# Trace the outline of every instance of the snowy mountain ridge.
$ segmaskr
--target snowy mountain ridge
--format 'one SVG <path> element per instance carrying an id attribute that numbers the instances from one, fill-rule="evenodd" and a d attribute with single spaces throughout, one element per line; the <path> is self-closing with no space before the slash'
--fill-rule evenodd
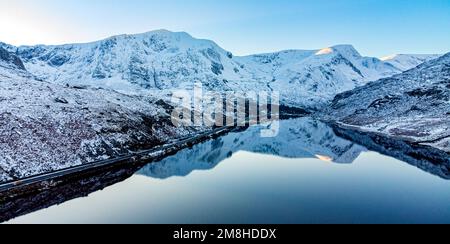
<path id="1" fill-rule="evenodd" d="M 443 55 L 418 54 L 394 54 L 396 55 L 392 55 L 380 58 L 383 61 L 393 65 L 395 67 L 401 70 L 405 71 L 416 67 L 421 64 L 438 58 Z"/>
<path id="2" fill-rule="evenodd" d="M 376 58 L 362 57 L 351 45 L 342 45 L 316 50 L 293 50 L 274 53 L 238 57 L 220 47 L 212 41 L 197 39 L 184 32 L 172 32 L 164 30 L 159 30 L 141 34 L 115 36 L 96 42 L 81 44 L 71 44 L 55 46 L 28 46 L 16 47 L 0 43 L 1 47 L 17 54 L 23 61 L 28 71 L 43 80 L 63 85 L 85 85 L 112 89 L 128 94 L 138 94 L 149 91 L 160 93 L 180 88 L 191 88 L 195 82 L 202 82 L 205 89 L 218 91 L 280 91 L 283 104 L 297 107 L 318 108 L 330 102 L 336 94 L 349 90 L 375 80 L 397 74 L 404 71 Z"/>
<path id="3" fill-rule="evenodd" d="M 274 90 L 283 91 L 281 95 L 285 100 L 288 105 L 317 108 L 329 102 L 337 94 L 365 84 L 370 81 L 376 80 L 380 78 L 391 76 L 400 72 L 402 72 L 389 64 L 383 62 L 375 58 L 362 57 L 356 49 L 350 45 L 340 45 L 332 47 L 318 50 L 306 51 L 286 51 L 270 54 L 255 55 L 236 58 L 250 68 L 250 73 L 259 74 L 260 80 L 271 81 L 267 84 Z"/>

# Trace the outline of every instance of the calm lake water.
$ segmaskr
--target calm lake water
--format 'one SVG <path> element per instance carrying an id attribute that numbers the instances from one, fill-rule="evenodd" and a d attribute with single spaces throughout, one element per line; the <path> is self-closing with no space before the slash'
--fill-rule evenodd
<path id="1" fill-rule="evenodd" d="M 260 138 L 258 128 L 252 128 L 244 132 L 230 134 L 185 150 L 160 162 L 149 164 L 126 180 L 84 197 L 13 219 L 8 223 L 428 223 L 450 223 L 450 181 L 422 170 L 409 163 L 368 150 L 354 143 L 336 136 L 331 128 L 310 118 L 282 121 L 280 135 L 275 138 Z"/>

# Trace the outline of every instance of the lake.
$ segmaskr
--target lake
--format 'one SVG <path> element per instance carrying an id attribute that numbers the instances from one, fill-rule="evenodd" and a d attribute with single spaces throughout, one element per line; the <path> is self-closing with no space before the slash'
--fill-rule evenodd
<path id="1" fill-rule="evenodd" d="M 442 170 L 447 168 L 442 165 L 414 160 L 407 162 L 403 156 L 392 157 L 386 156 L 338 136 L 332 128 L 311 118 L 299 118 L 281 122 L 279 135 L 275 138 L 260 138 L 260 128 L 254 127 L 242 132 L 235 132 L 184 150 L 159 162 L 148 164 L 124 180 L 98 191 L 86 192 L 89 196 L 73 199 L 11 220 L 7 223 L 225 223 L 430 223 L 450 223 L 450 182 Z"/>

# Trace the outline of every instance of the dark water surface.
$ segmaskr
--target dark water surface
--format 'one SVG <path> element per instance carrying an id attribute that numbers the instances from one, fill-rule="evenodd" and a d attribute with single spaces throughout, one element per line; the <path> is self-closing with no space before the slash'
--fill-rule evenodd
<path id="1" fill-rule="evenodd" d="M 450 181 L 441 173 L 445 166 L 415 161 L 406 162 L 371 151 L 350 141 L 338 137 L 331 128 L 310 118 L 282 121 L 280 135 L 275 138 L 260 138 L 258 128 L 252 128 L 244 132 L 234 133 L 181 151 L 176 155 L 146 166 L 126 180 L 91 194 L 86 197 L 68 201 L 9 221 L 11 223 L 418 223 L 437 222 L 450 223 Z"/>

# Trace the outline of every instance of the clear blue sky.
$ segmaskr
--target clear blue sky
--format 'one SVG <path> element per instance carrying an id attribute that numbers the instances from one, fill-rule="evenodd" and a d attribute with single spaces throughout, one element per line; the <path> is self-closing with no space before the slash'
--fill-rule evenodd
<path id="1" fill-rule="evenodd" d="M 450 0 L 127 0 L 0 0 L 0 41 L 16 44 L 57 44 L 71 42 L 87 42 L 122 33 L 138 33 L 156 29 L 166 29 L 174 31 L 186 31 L 196 37 L 214 40 L 224 48 L 238 55 L 288 49 L 316 49 L 338 44 L 353 44 L 362 54 L 379 57 L 384 55 L 398 53 L 439 53 L 450 52 Z"/>

